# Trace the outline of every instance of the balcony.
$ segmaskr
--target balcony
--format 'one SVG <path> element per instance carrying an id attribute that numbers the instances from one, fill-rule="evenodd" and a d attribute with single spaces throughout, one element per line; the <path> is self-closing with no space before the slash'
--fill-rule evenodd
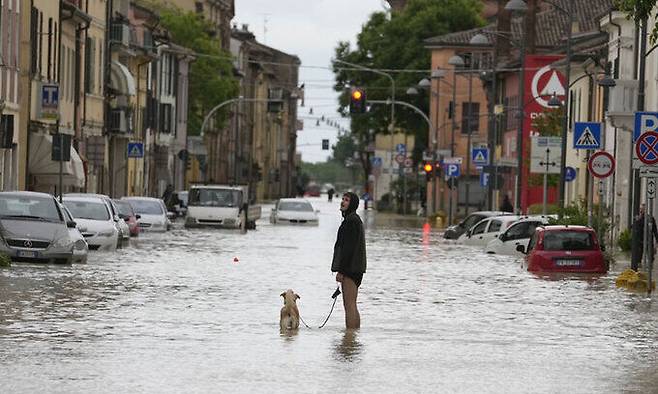
<path id="1" fill-rule="evenodd" d="M 113 22 L 111 25 L 110 35 L 110 39 L 111 43 L 121 44 L 125 47 L 129 47 L 130 43 L 131 33 L 129 24 L 118 22 Z"/>

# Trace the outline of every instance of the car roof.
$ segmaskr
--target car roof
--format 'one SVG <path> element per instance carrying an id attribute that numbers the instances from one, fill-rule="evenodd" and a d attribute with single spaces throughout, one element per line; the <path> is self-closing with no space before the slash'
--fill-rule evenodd
<path id="1" fill-rule="evenodd" d="M 562 231 L 571 231 L 587 232 L 591 232 L 595 231 L 591 228 L 586 226 L 578 225 L 552 225 L 548 226 L 543 226 L 543 231 L 557 232 Z"/>
<path id="2" fill-rule="evenodd" d="M 107 199 L 111 199 L 108 195 L 96 193 L 66 193 L 62 196 L 65 197 L 69 196 L 72 197 L 94 197 Z"/>
<path id="3" fill-rule="evenodd" d="M 15 196 L 30 196 L 34 197 L 51 198 L 55 198 L 52 194 L 40 192 L 28 191 L 2 191 L 4 192 L 0 192 L 0 195 Z"/>
<path id="4" fill-rule="evenodd" d="M 105 201 L 102 197 L 94 196 L 84 196 L 80 195 L 70 196 L 72 195 L 67 196 L 66 193 L 63 197 L 64 202 L 65 201 L 71 201 L 88 202 L 92 202 L 99 203 L 103 205 L 105 205 Z"/>
<path id="5" fill-rule="evenodd" d="M 281 202 L 306 202 L 310 204 L 310 203 L 307 199 L 301 198 L 282 198 L 278 200 Z"/>
<path id="6" fill-rule="evenodd" d="M 122 199 L 120 200 L 127 201 L 135 200 L 138 201 L 146 201 L 159 202 L 162 200 L 159 198 L 152 197 L 138 196 L 125 196 L 120 198 Z"/>
<path id="7" fill-rule="evenodd" d="M 244 186 L 238 186 L 218 185 L 191 185 L 189 190 L 194 189 L 224 189 L 237 190 L 241 191 Z"/>

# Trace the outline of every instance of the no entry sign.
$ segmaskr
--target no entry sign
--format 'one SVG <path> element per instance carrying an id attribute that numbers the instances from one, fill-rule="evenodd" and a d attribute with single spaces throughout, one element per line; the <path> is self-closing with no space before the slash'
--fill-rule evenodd
<path id="1" fill-rule="evenodd" d="M 588 168 L 591 174 L 596 177 L 601 178 L 605 178 L 611 175 L 614 171 L 615 165 L 615 161 L 612 155 L 607 152 L 601 151 L 593 154 L 590 158 L 588 162 Z"/>
<path id="2" fill-rule="evenodd" d="M 652 131 L 648 131 L 639 136 L 635 148 L 638 159 L 643 163 L 649 165 L 653 165 L 658 163 L 658 132 Z"/>

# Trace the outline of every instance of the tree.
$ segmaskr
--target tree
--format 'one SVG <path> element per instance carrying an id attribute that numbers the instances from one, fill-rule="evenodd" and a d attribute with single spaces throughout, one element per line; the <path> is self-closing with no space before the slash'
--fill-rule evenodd
<path id="1" fill-rule="evenodd" d="M 409 86 L 415 86 L 421 78 L 426 77 L 431 66 L 431 54 L 424 46 L 424 40 L 436 36 L 469 29 L 484 24 L 479 15 L 481 7 L 481 0 L 411 0 L 402 11 L 389 14 L 382 12 L 373 13 L 358 35 L 355 48 L 345 41 L 339 42 L 335 50 L 335 59 L 341 60 L 375 69 L 383 69 L 416 70 L 412 72 L 390 72 L 396 83 L 396 100 L 409 101 L 428 113 L 428 97 L 410 98 L 403 96 Z M 365 88 L 368 100 L 385 100 L 391 95 L 391 81 L 385 76 L 361 70 L 355 70 L 337 62 L 333 66 L 336 81 L 335 90 L 341 92 L 339 113 L 346 117 L 349 113 L 349 92 L 344 86 L 357 86 Z M 375 137 L 370 135 L 371 129 L 374 135 L 389 133 L 390 107 L 383 105 L 372 105 L 367 113 L 351 115 L 351 131 L 353 138 L 359 146 L 365 146 Z M 423 119 L 412 111 L 396 106 L 395 127 L 414 135 L 417 157 L 427 146 L 427 125 Z M 365 174 L 369 173 L 368 155 L 364 150 L 360 150 L 359 155 Z"/>
<path id="2" fill-rule="evenodd" d="M 189 98 L 188 135 L 199 135 L 202 122 L 207 112 L 220 103 L 237 96 L 238 92 L 238 83 L 234 76 L 230 53 L 223 50 L 218 39 L 211 36 L 209 32 L 213 30 L 211 24 L 202 17 L 193 12 L 186 12 L 175 6 L 164 3 L 160 0 L 141 0 L 146 3 L 159 14 L 161 24 L 169 33 L 172 43 L 191 49 L 197 58 L 191 63 L 189 78 Z M 216 119 L 216 129 L 222 129 L 228 117 L 228 109 L 219 110 Z"/>
<path id="3" fill-rule="evenodd" d="M 344 164 L 347 159 L 354 159 L 354 153 L 358 151 L 358 148 L 351 135 L 347 134 L 339 134 L 337 140 L 336 144 L 332 146 L 333 151 L 333 155 L 331 160 Z"/>
<path id="4" fill-rule="evenodd" d="M 633 19 L 638 23 L 650 19 L 653 10 L 658 0 L 615 0 L 615 4 L 621 11 L 626 12 L 628 17 Z M 651 42 L 655 43 L 658 38 L 658 20 L 652 30 L 650 37 Z"/>

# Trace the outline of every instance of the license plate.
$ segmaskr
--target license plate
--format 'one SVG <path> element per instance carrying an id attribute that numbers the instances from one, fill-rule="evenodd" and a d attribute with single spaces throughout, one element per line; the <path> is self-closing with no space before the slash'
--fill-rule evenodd
<path id="1" fill-rule="evenodd" d="M 584 260 L 574 259 L 558 259 L 554 261 L 557 266 L 578 266 L 582 265 L 583 261 Z"/>
<path id="2" fill-rule="evenodd" d="M 18 251 L 17 253 L 18 257 L 31 258 L 36 258 L 37 256 L 37 252 L 33 251 Z"/>

